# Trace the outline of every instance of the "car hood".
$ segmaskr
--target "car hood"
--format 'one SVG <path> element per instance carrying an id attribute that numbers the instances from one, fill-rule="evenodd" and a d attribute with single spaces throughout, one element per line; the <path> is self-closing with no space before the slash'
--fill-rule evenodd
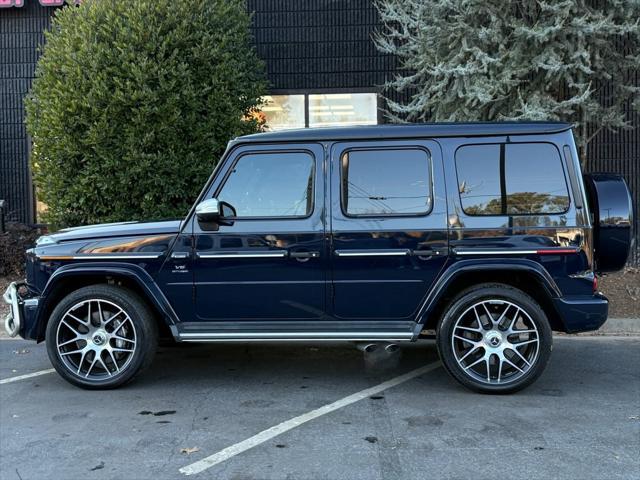
<path id="1" fill-rule="evenodd" d="M 178 234 L 180 229 L 181 220 L 169 220 L 171 221 L 149 222 L 128 222 L 100 224 L 70 228 L 60 230 L 53 234 L 42 237 L 38 240 L 38 244 L 55 243 L 78 240 L 99 238 L 126 237 L 141 235 L 170 234 Z"/>

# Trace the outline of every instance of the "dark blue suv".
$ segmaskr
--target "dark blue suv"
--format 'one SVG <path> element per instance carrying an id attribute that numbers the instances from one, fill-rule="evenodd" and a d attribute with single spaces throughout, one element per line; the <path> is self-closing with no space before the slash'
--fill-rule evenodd
<path id="1" fill-rule="evenodd" d="M 442 361 L 450 374 L 463 385 L 481 392 L 509 393 L 531 384 L 543 371 L 551 353 L 552 331 L 578 332 L 598 329 L 607 320 L 608 300 L 597 291 L 596 273 L 623 268 L 630 250 L 632 213 L 629 191 L 621 178 L 604 174 L 582 175 L 570 123 L 483 123 L 353 127 L 274 132 L 235 138 L 184 220 L 149 223 L 128 222 L 66 229 L 41 238 L 27 253 L 27 281 L 9 286 L 4 298 L 13 306 L 5 324 L 9 334 L 45 342 L 53 366 L 67 381 L 85 388 L 112 388 L 128 382 L 151 362 L 159 337 L 166 336 L 178 342 L 321 340 L 400 342 L 435 336 Z"/>

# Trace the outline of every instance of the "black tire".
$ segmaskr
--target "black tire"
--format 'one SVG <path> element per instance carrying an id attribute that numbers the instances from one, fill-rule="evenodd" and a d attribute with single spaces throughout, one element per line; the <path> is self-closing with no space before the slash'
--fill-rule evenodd
<path id="1" fill-rule="evenodd" d="M 53 366 L 63 378 L 74 385 L 87 389 L 111 389 L 119 387 L 130 381 L 150 365 L 154 357 L 158 342 L 158 327 L 152 311 L 144 300 L 134 292 L 122 287 L 104 284 L 97 284 L 78 289 L 62 299 L 52 312 L 47 325 L 45 339 L 48 355 Z M 106 352 L 103 371 L 104 378 L 88 378 L 90 372 L 100 373 L 100 370 L 88 370 L 87 377 L 72 370 L 72 359 L 80 355 L 81 359 L 74 361 L 82 367 L 88 368 L 84 354 L 66 355 L 63 360 L 62 349 L 82 348 L 89 345 L 89 341 L 81 340 L 68 346 L 58 348 L 58 334 L 63 335 L 74 331 L 65 324 L 69 317 L 65 317 L 72 307 L 90 300 L 94 303 L 94 311 L 98 301 L 103 301 L 102 305 L 113 305 L 113 309 L 120 308 L 123 312 L 119 318 L 128 318 L 120 323 L 131 322 L 127 324 L 132 340 L 125 342 L 110 337 L 97 339 L 104 345 L 108 344 L 127 348 L 132 353 Z M 102 328 L 105 332 L 110 328 L 116 330 L 110 334 L 127 335 L 119 328 L 112 326 L 114 322 L 110 322 L 110 326 Z M 119 355 L 127 355 L 127 360 L 121 368 L 117 367 L 117 359 Z M 91 303 L 85 320 L 94 318 L 97 313 L 91 311 Z M 98 326 L 104 318 L 103 310 L 100 310 Z M 78 322 L 72 325 L 76 329 L 83 326 Z M 96 356 L 95 352 L 87 355 L 95 360 Z M 83 334 L 89 336 L 89 327 Z M 65 318 L 64 327 L 60 325 Z M 90 345 L 100 345 L 98 342 Z"/>
<path id="2" fill-rule="evenodd" d="M 552 348 L 552 332 L 546 315 L 537 302 L 524 292 L 507 284 L 478 284 L 463 291 L 450 302 L 442 317 L 437 330 L 437 344 L 440 357 L 448 373 L 462 385 L 476 392 L 496 394 L 507 394 L 521 390 L 533 383 L 543 372 L 549 360 Z M 507 325 L 511 329 L 520 323 L 535 326 L 537 333 L 525 333 L 527 327 L 519 334 L 508 333 Z M 501 377 L 503 371 L 511 372 L 511 380 L 508 376 Z M 517 353 L 521 356 L 516 356 L 511 345 L 518 345 Z M 527 345 L 520 346 L 523 334 Z M 538 343 L 526 341 L 538 337 Z M 473 322 L 474 316 L 477 320 L 475 324 L 467 324 L 463 322 Z M 485 314 L 475 314 L 482 308 Z M 500 312 L 506 310 L 506 314 L 502 318 Z M 491 310 L 495 308 L 497 312 L 487 311 L 485 307 Z M 470 367 L 473 362 L 480 362 L 475 366 Z M 503 319 L 499 324 L 495 323 L 499 318 Z M 509 363 L 501 359 L 506 356 Z M 511 324 L 510 315 L 515 319 Z M 477 328 L 478 332 L 468 332 Z M 469 360 L 464 359 L 469 352 Z M 494 329 L 498 333 L 489 333 Z M 524 313 L 520 313 L 517 308 L 521 309 Z M 486 375 L 488 379 L 480 378 Z"/>

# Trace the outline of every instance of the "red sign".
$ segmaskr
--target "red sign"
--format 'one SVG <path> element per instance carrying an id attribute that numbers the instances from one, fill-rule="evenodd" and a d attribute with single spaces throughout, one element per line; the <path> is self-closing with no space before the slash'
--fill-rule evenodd
<path id="1" fill-rule="evenodd" d="M 0 8 L 17 7 L 22 7 L 25 0 L 0 0 Z M 65 4 L 65 0 L 39 0 L 39 3 L 43 6 L 61 6 Z"/>
<path id="2" fill-rule="evenodd" d="M 0 8 L 17 7 L 22 7 L 24 4 L 24 0 L 0 0 Z"/>

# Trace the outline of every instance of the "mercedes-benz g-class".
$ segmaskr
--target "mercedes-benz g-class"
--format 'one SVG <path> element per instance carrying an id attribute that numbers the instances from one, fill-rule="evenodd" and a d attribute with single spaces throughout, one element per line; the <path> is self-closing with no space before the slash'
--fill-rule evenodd
<path id="1" fill-rule="evenodd" d="M 326 340 L 405 342 L 435 335 L 441 359 L 448 372 L 463 385 L 480 392 L 512 392 L 531 384 L 543 371 L 551 354 L 552 331 L 580 332 L 598 329 L 607 320 L 608 300 L 597 291 L 596 273 L 623 268 L 631 247 L 632 208 L 629 191 L 621 177 L 608 174 L 582 175 L 570 123 L 469 123 L 331 128 L 273 132 L 246 136 L 233 140 L 185 219 L 151 223 L 128 222 L 71 228 L 41 237 L 27 253 L 26 281 L 11 285 L 3 297 L 12 307 L 5 326 L 9 334 L 45 342 L 54 368 L 71 383 L 86 388 L 111 388 L 128 382 L 151 362 L 159 336 L 164 334 L 178 342 Z"/>

